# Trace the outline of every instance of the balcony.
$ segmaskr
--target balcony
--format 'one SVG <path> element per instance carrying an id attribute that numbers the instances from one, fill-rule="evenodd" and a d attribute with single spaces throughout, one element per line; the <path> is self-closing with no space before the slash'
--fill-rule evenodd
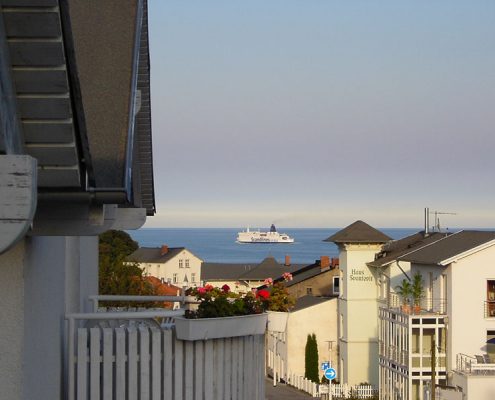
<path id="1" fill-rule="evenodd" d="M 456 358 L 456 372 L 466 375 L 490 375 L 495 376 L 495 360 L 491 359 L 487 354 L 481 355 L 476 355 L 472 356 L 464 354 L 458 354 Z"/>
<path id="2" fill-rule="evenodd" d="M 414 305 L 411 300 L 405 303 L 399 295 L 395 293 L 389 293 L 386 303 L 386 307 L 407 315 L 429 315 L 427 314 L 442 315 L 447 313 L 447 301 L 443 298 L 430 298 L 426 297 L 421 299 L 418 305 Z M 494 303 L 494 311 L 495 309 L 495 301 Z"/>
<path id="3" fill-rule="evenodd" d="M 164 398 L 173 400 L 186 399 L 220 399 L 235 398 L 264 399 L 264 354 L 265 342 L 263 333 L 266 326 L 266 314 L 248 315 L 247 317 L 265 316 L 262 331 L 236 336 L 227 334 L 211 339 L 200 340 L 179 338 L 174 321 L 185 313 L 189 298 L 185 296 L 92 296 L 94 313 L 67 314 L 66 357 L 66 393 L 64 397 L 69 399 L 91 399 Z M 120 308 L 100 308 L 99 301 L 138 302 L 149 301 L 153 303 L 159 302 L 180 303 L 180 308 L 176 310 L 154 309 L 124 310 Z"/>

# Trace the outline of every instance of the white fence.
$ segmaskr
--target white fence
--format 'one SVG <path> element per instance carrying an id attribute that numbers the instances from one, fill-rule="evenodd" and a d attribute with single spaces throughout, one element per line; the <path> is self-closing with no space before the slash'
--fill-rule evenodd
<path id="1" fill-rule="evenodd" d="M 314 397 L 319 397 L 319 385 L 301 376 L 293 374 L 289 374 L 287 380 L 287 384 L 309 394 Z"/>
<path id="2" fill-rule="evenodd" d="M 111 399 L 126 400 L 219 400 L 226 399 L 239 400 L 264 399 L 264 335 L 256 335 L 209 340 L 183 341 L 176 338 L 173 325 L 166 329 L 146 323 L 146 319 L 160 317 L 165 318 L 180 314 L 181 311 L 103 312 L 87 314 L 74 314 L 66 316 L 69 322 L 67 342 L 67 399 L 72 400 L 107 400 Z M 129 327 L 131 319 L 136 322 Z"/>

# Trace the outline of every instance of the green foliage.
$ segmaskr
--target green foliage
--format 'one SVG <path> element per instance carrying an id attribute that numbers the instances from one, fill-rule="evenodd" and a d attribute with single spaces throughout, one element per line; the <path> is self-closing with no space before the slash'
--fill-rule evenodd
<path id="1" fill-rule="evenodd" d="M 110 230 L 99 235 L 99 293 L 110 295 L 154 295 L 153 286 L 144 279 L 143 272 L 136 263 L 128 263 L 124 262 L 125 258 L 139 248 L 138 243 L 134 241 L 126 232 L 114 230 Z M 113 306 L 131 306 L 136 307 L 146 305 L 144 304 L 117 302 L 112 302 L 102 305 Z"/>
<path id="2" fill-rule="evenodd" d="M 411 294 L 413 298 L 414 304 L 415 306 L 419 306 L 422 298 L 423 298 L 424 294 L 423 282 L 421 274 L 418 271 L 413 277 L 413 282 L 411 288 Z"/>
<path id="3" fill-rule="evenodd" d="M 318 357 L 318 352 L 316 336 L 313 332 L 313 334 L 308 334 L 307 339 L 305 350 L 305 377 L 315 383 L 319 383 Z"/>
<path id="4" fill-rule="evenodd" d="M 263 308 L 261 302 L 250 292 L 242 296 L 238 294 L 231 292 L 229 287 L 225 285 L 220 289 L 207 284 L 205 287 L 191 288 L 187 291 L 187 295 L 194 295 L 200 301 L 197 311 L 190 311 L 186 312 L 186 317 L 191 319 L 202 318 L 212 318 L 221 317 L 238 316 L 263 313 Z"/>
<path id="5" fill-rule="evenodd" d="M 270 292 L 270 296 L 267 301 L 267 307 L 266 307 L 269 311 L 273 311 L 286 312 L 293 308 L 295 304 L 295 298 L 289 294 L 288 290 L 282 282 L 278 282 L 273 285 Z"/>
<path id="6" fill-rule="evenodd" d="M 403 279 L 402 284 L 396 287 L 397 292 L 401 297 L 404 305 L 408 304 L 410 299 L 409 299 L 412 293 L 412 289 L 411 284 L 408 279 Z"/>

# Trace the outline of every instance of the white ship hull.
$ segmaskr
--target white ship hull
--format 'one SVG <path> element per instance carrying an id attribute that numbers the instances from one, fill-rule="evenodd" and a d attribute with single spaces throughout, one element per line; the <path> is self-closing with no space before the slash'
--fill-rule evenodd
<path id="1" fill-rule="evenodd" d="M 239 232 L 237 238 L 237 242 L 242 243 L 252 243 L 256 244 L 261 243 L 271 244 L 286 243 L 294 243 L 294 239 L 288 235 L 284 233 L 279 233 L 273 228 L 270 232 L 254 231 L 250 231 L 249 228 L 245 231 Z"/>

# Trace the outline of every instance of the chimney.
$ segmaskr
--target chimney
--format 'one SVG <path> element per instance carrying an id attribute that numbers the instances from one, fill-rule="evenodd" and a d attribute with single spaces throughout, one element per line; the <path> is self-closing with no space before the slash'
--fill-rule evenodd
<path id="1" fill-rule="evenodd" d="M 162 245 L 161 248 L 161 254 L 162 256 L 168 253 L 169 249 L 167 245 Z"/>
<path id="2" fill-rule="evenodd" d="M 320 266 L 321 270 L 327 269 L 330 268 L 330 260 L 329 256 L 321 256 L 320 259 Z"/>
<path id="3" fill-rule="evenodd" d="M 290 255 L 286 255 L 285 257 L 285 261 L 284 266 L 290 266 L 291 264 L 291 259 Z"/>
<path id="4" fill-rule="evenodd" d="M 331 269 L 334 269 L 339 267 L 339 258 L 331 258 L 331 264 L 330 262 Z"/>

